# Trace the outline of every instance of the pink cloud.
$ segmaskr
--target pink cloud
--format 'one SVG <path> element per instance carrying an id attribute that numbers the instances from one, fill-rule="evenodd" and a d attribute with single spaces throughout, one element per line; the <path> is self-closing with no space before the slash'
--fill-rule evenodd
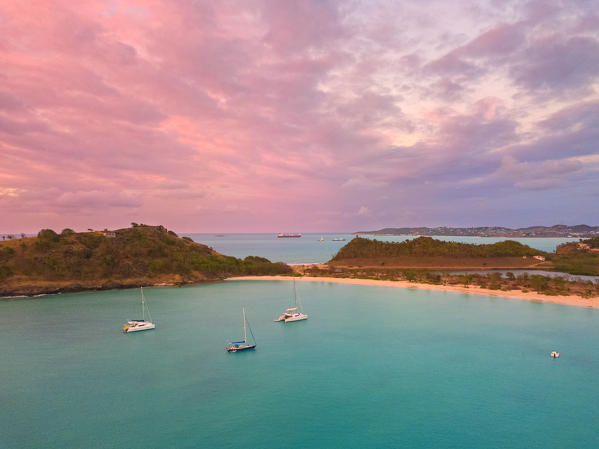
<path id="1" fill-rule="evenodd" d="M 452 186 L 472 177 L 491 180 L 502 163 L 503 153 L 535 152 L 541 172 L 553 169 L 542 160 L 559 160 L 549 143 L 529 146 L 530 136 L 519 135 L 522 112 L 556 105 L 538 95 L 536 80 L 563 102 L 563 123 L 558 116 L 531 119 L 538 143 L 558 129 L 575 143 L 562 151 L 588 155 L 594 136 L 591 123 L 579 117 L 582 106 L 556 91 L 588 91 L 598 75 L 594 53 L 599 41 L 592 17 L 580 5 L 567 10 L 555 6 L 547 15 L 532 7 L 515 7 L 510 18 L 487 5 L 468 15 L 457 6 L 433 2 L 425 11 L 415 3 L 351 3 L 332 1 L 165 2 L 160 0 L 76 3 L 60 0 L 52 3 L 8 1 L 0 4 L 4 40 L 0 41 L 0 213 L 0 230 L 29 232 L 45 226 L 74 227 L 124 226 L 131 221 L 158 222 L 183 231 L 304 229 L 349 229 L 365 220 L 430 217 L 414 197 L 433 202 Z M 507 92 L 478 88 L 491 74 L 520 93 L 526 103 L 513 107 Z M 560 67 L 576 56 L 585 59 L 578 74 Z M 394 197 L 406 198 L 402 214 L 385 210 Z M 466 22 L 458 27 L 441 18 L 445 12 Z M 575 26 L 586 16 L 584 36 L 577 36 Z M 557 38 L 545 38 L 553 23 Z M 583 110 L 594 117 L 594 107 Z"/>

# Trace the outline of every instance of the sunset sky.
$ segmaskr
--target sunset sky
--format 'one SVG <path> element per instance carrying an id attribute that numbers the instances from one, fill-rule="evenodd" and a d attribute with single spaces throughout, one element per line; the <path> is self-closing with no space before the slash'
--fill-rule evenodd
<path id="1" fill-rule="evenodd" d="M 36 232 L 41 228 L 74 229 L 126 227 L 131 221 L 162 225 L 179 232 L 297 232 L 353 231 L 395 226 L 442 226 L 599 224 L 599 14 L 596 1 L 279 1 L 19 1 L 5 0 L 0 5 L 0 232 Z"/>

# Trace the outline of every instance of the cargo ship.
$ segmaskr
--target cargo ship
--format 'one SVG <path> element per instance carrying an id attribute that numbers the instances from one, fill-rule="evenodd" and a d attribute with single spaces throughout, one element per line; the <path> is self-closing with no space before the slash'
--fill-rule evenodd
<path id="1" fill-rule="evenodd" d="M 276 236 L 279 238 L 298 238 L 302 237 L 302 234 L 300 233 L 280 233 Z"/>

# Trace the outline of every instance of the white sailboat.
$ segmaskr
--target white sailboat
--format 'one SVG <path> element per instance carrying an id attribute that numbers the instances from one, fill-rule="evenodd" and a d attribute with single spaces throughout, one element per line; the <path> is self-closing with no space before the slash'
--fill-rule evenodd
<path id="1" fill-rule="evenodd" d="M 319 242 L 323 242 L 325 240 L 323 236 L 321 236 L 319 240 Z"/>
<path id="2" fill-rule="evenodd" d="M 140 287 L 141 295 L 142 320 L 129 320 L 123 327 L 123 332 L 128 333 L 153 329 L 156 327 L 151 318 L 150 312 L 145 303 L 145 297 L 143 291 L 143 287 Z M 150 321 L 146 321 L 145 319 L 146 309 Z"/>
<path id="3" fill-rule="evenodd" d="M 282 314 L 278 317 L 280 318 L 273 320 L 276 322 L 282 321 L 286 322 L 292 322 L 296 321 L 305 320 L 308 318 L 308 314 L 303 313 L 303 309 L 301 303 L 301 299 L 299 302 L 299 309 L 298 306 L 298 300 L 296 284 L 295 279 L 293 280 L 294 292 L 294 301 L 295 307 L 289 308 Z"/>

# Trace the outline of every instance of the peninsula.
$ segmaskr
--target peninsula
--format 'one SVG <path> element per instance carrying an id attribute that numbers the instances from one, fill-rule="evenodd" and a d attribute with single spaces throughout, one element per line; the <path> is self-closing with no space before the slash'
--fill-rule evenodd
<path id="1" fill-rule="evenodd" d="M 130 228 L 77 233 L 69 229 L 63 230 L 60 234 L 48 229 L 41 230 L 37 236 L 0 242 L 0 296 L 11 296 L 135 287 L 150 285 L 179 285 L 219 280 L 236 275 L 270 275 L 291 273 L 291 268 L 282 262 L 272 263 L 264 258 L 251 256 L 241 259 L 220 254 L 207 246 L 195 242 L 187 237 L 179 238 L 177 234 L 161 226 L 134 225 Z"/>
<path id="2" fill-rule="evenodd" d="M 506 241 L 485 245 L 478 245 L 436 240 L 429 237 L 423 237 L 398 243 L 394 242 L 384 242 L 356 237 L 346 245 L 327 263 L 294 267 L 294 275 L 306 281 L 339 282 L 343 283 L 451 291 L 471 294 L 521 299 L 595 308 L 599 307 L 599 283 L 559 275 L 550 277 L 537 274 L 529 274 L 527 270 L 552 270 L 577 274 L 599 275 L 599 237 L 560 245 L 554 253 L 543 252 L 513 241 Z M 288 276 L 257 276 L 235 277 L 230 280 L 289 280 Z"/>

